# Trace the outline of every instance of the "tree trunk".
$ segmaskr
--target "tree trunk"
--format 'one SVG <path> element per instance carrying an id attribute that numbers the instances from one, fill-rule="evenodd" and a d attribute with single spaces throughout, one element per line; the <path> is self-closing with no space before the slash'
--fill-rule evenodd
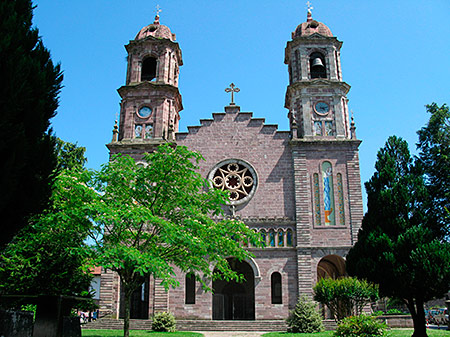
<path id="1" fill-rule="evenodd" d="M 416 299 L 415 301 L 415 305 L 414 306 L 414 301 L 408 302 L 408 308 L 410 311 L 413 320 L 414 332 L 412 336 L 413 337 L 428 337 L 426 330 L 426 324 L 424 308 L 424 302 Z"/>
<path id="2" fill-rule="evenodd" d="M 130 315 L 130 306 L 132 291 L 129 291 L 126 286 L 124 293 L 124 329 L 123 327 L 124 333 L 124 337 L 129 337 L 129 333 Z"/>

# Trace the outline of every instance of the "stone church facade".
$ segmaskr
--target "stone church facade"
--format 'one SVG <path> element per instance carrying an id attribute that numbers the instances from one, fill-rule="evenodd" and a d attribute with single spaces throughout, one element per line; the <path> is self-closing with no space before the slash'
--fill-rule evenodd
<path id="1" fill-rule="evenodd" d="M 335 277 L 345 274 L 345 256 L 355 241 L 361 224 L 363 213 L 358 153 L 360 142 L 356 137 L 354 124 L 349 116 L 347 94 L 351 86 L 343 81 L 340 62 L 340 49 L 342 44 L 323 23 L 314 20 L 308 11 L 307 21 L 297 27 L 285 49 L 285 62 L 288 66 L 289 78 L 285 101 L 290 127 L 287 131 L 279 131 L 276 125 L 265 124 L 264 118 L 254 118 L 252 112 L 243 112 L 233 101 L 220 113 L 213 113 L 211 118 L 200 120 L 199 126 L 189 126 L 187 132 L 178 132 L 182 100 L 178 84 L 180 68 L 183 64 L 181 49 L 170 29 L 160 24 L 158 15 L 154 23 L 145 27 L 125 46 L 128 53 L 127 83 L 117 90 L 122 98 L 119 125 L 115 126 L 112 142 L 107 145 L 111 155 L 118 153 L 130 155 L 140 162 L 144 153 L 153 151 L 159 144 L 170 141 L 201 153 L 205 159 L 200 165 L 200 174 L 209 180 L 210 187 L 230 190 L 230 201 L 226 209 L 229 216 L 235 216 L 260 233 L 266 245 L 264 249 L 248 246 L 254 257 L 242 262 L 230 259 L 231 267 L 245 275 L 246 280 L 243 284 L 221 281 L 213 282 L 214 294 L 204 292 L 192 276 L 178 272 L 179 287 L 166 292 L 156 279 L 150 278 L 133 296 L 132 318 L 147 318 L 157 311 L 170 311 L 179 319 L 226 320 L 252 320 L 285 319 L 301 294 L 311 295 L 314 284 L 321 277 Z M 117 275 L 109 271 L 102 271 L 99 310 L 120 317 L 120 281 Z"/>

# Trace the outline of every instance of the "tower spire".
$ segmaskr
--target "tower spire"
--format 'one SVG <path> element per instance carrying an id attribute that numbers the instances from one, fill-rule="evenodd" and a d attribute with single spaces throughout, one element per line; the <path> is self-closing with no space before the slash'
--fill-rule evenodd
<path id="1" fill-rule="evenodd" d="M 312 21 L 312 10 L 315 8 L 311 5 L 313 4 L 309 1 L 308 0 L 306 4 L 307 6 L 307 22 L 308 22 Z"/>
<path id="2" fill-rule="evenodd" d="M 162 10 L 159 5 L 159 3 L 156 7 L 156 14 L 154 22 L 154 24 L 159 24 L 160 15 L 159 17 L 159 15 Z"/>

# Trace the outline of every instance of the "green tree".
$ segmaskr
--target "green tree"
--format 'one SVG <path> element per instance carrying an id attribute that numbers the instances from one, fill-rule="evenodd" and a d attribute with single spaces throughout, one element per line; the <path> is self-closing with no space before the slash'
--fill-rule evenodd
<path id="1" fill-rule="evenodd" d="M 223 277 L 227 279 L 241 280 L 242 276 L 232 271 L 225 257 L 232 256 L 241 260 L 251 255 L 238 244 L 249 238 L 254 244 L 258 244 L 259 237 L 243 223 L 234 219 L 224 218 L 222 208 L 228 195 L 222 191 L 206 188 L 206 182 L 197 171 L 199 162 L 202 158 L 200 154 L 188 151 L 186 147 L 173 147 L 167 144 L 159 147 L 157 151 L 144 156 L 147 166 L 137 165 L 133 159 L 127 156 L 116 156 L 98 172 L 91 172 L 87 175 L 80 172 L 62 176 L 64 187 L 61 191 L 68 194 L 84 189 L 85 193 L 64 196 L 64 199 L 76 200 L 82 197 L 86 199 L 79 203 L 74 203 L 80 216 L 79 220 L 85 219 L 91 221 L 91 236 L 97 243 L 93 248 L 94 263 L 116 272 L 120 277 L 124 294 L 125 317 L 124 322 L 124 336 L 129 336 L 130 299 L 133 292 L 139 286 L 151 275 L 162 280 L 166 287 L 177 286 L 174 268 L 178 267 L 183 272 L 197 272 L 197 280 L 208 288 L 204 278 Z M 214 270 L 219 272 L 214 275 Z"/>
<path id="2" fill-rule="evenodd" d="M 58 104 L 58 97 L 61 87 L 62 75 L 59 65 L 53 65 L 50 54 L 41 41 L 37 28 L 32 28 L 32 4 L 30 0 L 0 1 L 0 80 L 2 84 L 0 88 L 0 157 L 2 158 L 0 166 L 0 212 L 2 216 L 0 247 L 4 246 L 22 228 L 28 223 L 28 217 L 33 214 L 37 214 L 47 207 L 51 191 L 51 184 L 56 163 L 54 144 L 49 134 L 49 120 L 55 115 Z"/>
<path id="3" fill-rule="evenodd" d="M 358 280 L 357 278 L 347 277 L 337 279 L 321 278 L 314 287 L 314 299 L 318 302 L 327 306 L 330 310 L 336 321 L 339 321 L 346 317 L 361 314 L 363 307 L 369 303 L 378 300 L 378 286 L 372 284 L 364 280 Z"/>
<path id="4" fill-rule="evenodd" d="M 50 206 L 43 212 L 30 218 L 29 224 L 17 234 L 5 248 L 0 258 L 0 293 L 22 295 L 54 295 L 87 296 L 92 276 L 87 267 L 89 260 L 88 250 L 83 241 L 86 239 L 90 222 L 86 220 L 83 213 L 79 211 L 86 199 L 85 189 L 65 190 L 67 173 L 62 171 L 60 178 L 55 180 Z M 61 167 L 77 170 L 79 175 L 88 175 L 88 173 L 80 170 L 85 163 L 84 148 L 56 139 L 57 144 L 61 145 L 58 149 L 58 161 Z"/>
<path id="5" fill-rule="evenodd" d="M 392 135 L 387 141 L 385 146 L 378 152 L 375 173 L 365 185 L 368 196 L 368 210 L 363 219 L 357 242 L 347 255 L 347 269 L 350 275 L 354 275 L 379 284 L 381 295 L 401 299 L 407 306 L 412 316 L 414 324 L 414 337 L 427 336 L 425 322 L 424 303 L 432 298 L 443 296 L 450 286 L 450 246 L 448 242 L 442 242 L 442 235 L 437 235 L 435 217 L 429 216 L 432 203 L 421 171 L 411 156 L 406 141 Z"/>
<path id="6" fill-rule="evenodd" d="M 79 147 L 76 143 L 66 142 L 57 137 L 54 137 L 55 143 L 55 149 L 57 157 L 57 172 L 66 169 L 82 169 L 88 160 L 85 156 L 86 147 Z"/>
<path id="7" fill-rule="evenodd" d="M 433 197 L 427 215 L 430 219 L 430 225 L 434 225 L 432 228 L 437 238 L 444 237 L 450 234 L 450 217 L 449 215 L 450 205 L 450 114 L 449 108 L 445 103 L 440 107 L 435 103 L 426 106 L 427 112 L 431 114 L 429 121 L 425 127 L 418 131 L 419 141 L 417 145 L 419 151 L 418 162 L 420 167 L 425 175 L 425 182 L 430 195 Z"/>

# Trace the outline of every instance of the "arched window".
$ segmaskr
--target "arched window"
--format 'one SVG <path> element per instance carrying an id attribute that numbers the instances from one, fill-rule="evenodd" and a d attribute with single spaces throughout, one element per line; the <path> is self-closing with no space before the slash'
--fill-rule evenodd
<path id="1" fill-rule="evenodd" d="M 141 81 L 151 81 L 156 78 L 156 74 L 157 62 L 156 58 L 152 57 L 148 57 L 143 60 L 142 64 L 141 77 Z"/>
<path id="2" fill-rule="evenodd" d="M 310 55 L 310 71 L 311 77 L 312 79 L 317 78 L 326 78 L 326 67 L 325 58 L 322 54 L 318 52 L 315 52 Z"/>
<path id="3" fill-rule="evenodd" d="M 266 231 L 263 229 L 260 230 L 261 239 L 263 247 L 265 247 L 267 244 L 267 240 Z"/>
<path id="4" fill-rule="evenodd" d="M 284 247 L 284 234 L 283 230 L 279 229 L 278 232 L 278 245 L 276 246 L 280 247 Z"/>
<path id="5" fill-rule="evenodd" d="M 278 272 L 273 272 L 271 276 L 271 292 L 272 304 L 282 304 L 282 289 L 281 274 Z"/>
<path id="6" fill-rule="evenodd" d="M 191 273 L 186 274 L 185 281 L 185 304 L 195 304 L 195 277 L 194 273 L 190 272 Z"/>
<path id="7" fill-rule="evenodd" d="M 293 239 L 292 230 L 290 229 L 288 229 L 286 235 L 286 244 L 288 247 L 292 247 L 293 245 Z"/>
<path id="8" fill-rule="evenodd" d="M 336 224 L 335 221 L 334 198 L 333 179 L 332 166 L 330 162 L 326 161 L 322 163 L 323 192 L 324 204 L 325 220 L 324 218 L 325 225 L 329 225 L 333 226 Z"/>
<path id="9" fill-rule="evenodd" d="M 275 233 L 273 229 L 272 228 L 269 232 L 269 246 L 271 247 L 275 247 Z"/>

